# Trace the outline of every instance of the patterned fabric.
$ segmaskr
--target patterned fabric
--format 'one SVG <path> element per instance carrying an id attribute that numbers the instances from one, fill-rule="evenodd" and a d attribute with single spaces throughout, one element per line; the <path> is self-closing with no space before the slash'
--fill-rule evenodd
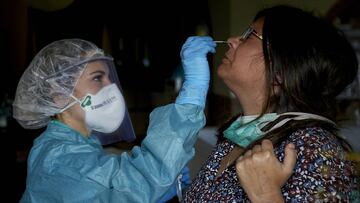
<path id="1" fill-rule="evenodd" d="M 321 128 L 313 127 L 298 130 L 290 135 L 287 139 L 275 147 L 275 153 L 281 162 L 284 157 L 284 148 L 288 142 L 294 143 L 298 152 L 297 161 L 294 172 L 282 189 L 283 196 L 286 202 L 355 202 L 354 198 L 358 195 L 358 181 L 355 168 L 354 163 L 345 159 L 346 153 L 338 141 L 336 137 Z M 187 191 L 184 197 L 184 202 L 250 202 L 244 191 L 239 184 L 236 174 L 235 166 L 233 165 L 228 168 L 217 177 L 216 174 L 222 158 L 228 154 L 235 145 L 231 141 L 225 140 L 217 145 Z"/>

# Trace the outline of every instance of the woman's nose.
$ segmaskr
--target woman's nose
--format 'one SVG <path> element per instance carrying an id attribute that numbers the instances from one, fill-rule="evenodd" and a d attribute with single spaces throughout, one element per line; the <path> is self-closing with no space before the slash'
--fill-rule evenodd
<path id="1" fill-rule="evenodd" d="M 240 37 L 229 37 L 227 41 L 230 48 L 234 48 L 235 49 L 238 45 L 240 42 Z"/>
<path id="2" fill-rule="evenodd" d="M 106 86 L 111 84 L 112 83 L 109 77 L 106 77 L 104 81 L 103 80 L 103 85 Z"/>

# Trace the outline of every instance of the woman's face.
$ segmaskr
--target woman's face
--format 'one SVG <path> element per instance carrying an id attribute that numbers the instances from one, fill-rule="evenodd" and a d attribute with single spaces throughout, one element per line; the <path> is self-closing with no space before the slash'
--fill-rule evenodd
<path id="1" fill-rule="evenodd" d="M 96 61 L 95 61 L 88 63 L 85 69 L 78 80 L 74 90 L 73 94 L 76 98 L 81 99 L 89 93 L 94 95 L 95 94 L 101 89 L 106 86 L 111 84 L 112 83 L 109 77 L 109 69 L 106 63 L 100 60 Z M 70 108 L 71 110 L 70 114 L 71 113 L 73 117 L 80 120 L 84 120 L 84 112 L 81 108 L 80 105 L 75 105 Z"/>
<path id="2" fill-rule="evenodd" d="M 109 78 L 109 69 L 106 63 L 100 60 L 96 61 L 95 61 L 88 63 L 84 71 L 78 80 L 75 88 L 73 93 L 75 97 L 80 98 L 84 97 L 88 93 L 92 94 L 96 94 L 99 90 L 106 86 L 111 84 L 111 82 Z"/>
<path id="3" fill-rule="evenodd" d="M 219 76 L 230 89 L 236 94 L 239 92 L 257 92 L 264 93 L 265 89 L 265 66 L 263 54 L 262 43 L 262 37 L 263 17 L 254 22 L 251 26 L 258 35 L 251 33 L 247 39 L 242 39 L 241 36 L 236 37 L 232 37 L 228 39 L 229 49 L 226 53 L 222 61 L 222 64 L 219 66 L 217 71 Z"/>

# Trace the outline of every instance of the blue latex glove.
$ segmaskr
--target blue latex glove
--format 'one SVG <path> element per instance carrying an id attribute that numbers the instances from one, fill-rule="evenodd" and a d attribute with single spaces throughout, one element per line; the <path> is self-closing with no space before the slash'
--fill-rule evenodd
<path id="1" fill-rule="evenodd" d="M 194 36 L 187 39 L 183 46 L 180 54 L 184 71 L 184 82 L 181 89 L 176 101 L 177 104 L 194 104 L 205 108 L 206 97 L 209 85 L 210 78 L 210 74 L 209 65 L 207 59 L 208 52 L 215 53 L 216 44 L 211 37 L 207 36 Z"/>
<path id="2" fill-rule="evenodd" d="M 158 203 L 164 203 L 172 199 L 176 196 L 178 195 L 177 186 L 179 183 L 178 179 L 177 178 L 171 187 L 161 199 Z M 187 187 L 190 186 L 191 182 L 189 171 L 189 168 L 186 166 L 185 166 L 181 173 L 181 181 L 180 179 L 182 191 Z"/>

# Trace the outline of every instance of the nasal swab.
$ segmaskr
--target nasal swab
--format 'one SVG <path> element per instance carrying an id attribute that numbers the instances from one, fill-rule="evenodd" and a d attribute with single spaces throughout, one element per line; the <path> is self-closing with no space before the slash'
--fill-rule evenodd
<path id="1" fill-rule="evenodd" d="M 226 41 L 214 41 L 215 43 L 220 44 L 228 44 L 228 42 Z"/>

